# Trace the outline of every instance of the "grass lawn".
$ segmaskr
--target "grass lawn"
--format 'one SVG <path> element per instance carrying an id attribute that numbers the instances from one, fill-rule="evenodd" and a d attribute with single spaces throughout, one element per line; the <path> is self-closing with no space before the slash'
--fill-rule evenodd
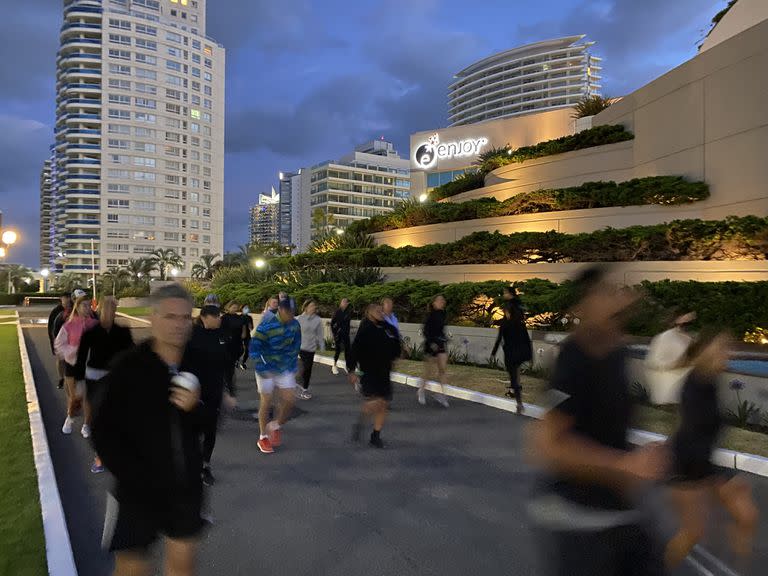
<path id="1" fill-rule="evenodd" d="M 507 376 L 505 371 L 486 368 L 449 364 L 448 369 L 448 380 L 451 385 L 502 397 L 504 396 Z M 656 407 L 644 405 L 637 405 L 633 427 L 639 429 L 666 435 L 670 435 L 678 425 L 677 409 L 673 407 Z M 720 447 L 732 450 L 768 457 L 768 434 L 728 426 L 721 439 Z M 547 388 L 547 382 L 542 379 L 521 375 L 524 402 L 540 405 L 542 396 Z M 423 361 L 399 360 L 394 367 L 394 371 L 414 376 L 423 376 Z M 323 353 L 332 357 L 332 351 Z"/>
<path id="2" fill-rule="evenodd" d="M 116 311 L 130 316 L 141 317 L 147 317 L 151 315 L 151 307 L 147 306 L 148 307 L 118 307 Z"/>
<path id="3" fill-rule="evenodd" d="M 24 576 L 41 576 L 47 573 L 46 552 L 39 500 L 36 471 L 33 459 L 24 383 L 22 374 L 16 326 L 0 326 L 0 428 L 3 432 L 0 436 L 0 452 L 3 456 L 3 469 L 0 477 L 0 574 Z"/>
<path id="4" fill-rule="evenodd" d="M 14 316 L 16 312 L 15 308 L 0 308 L 0 316 Z"/>

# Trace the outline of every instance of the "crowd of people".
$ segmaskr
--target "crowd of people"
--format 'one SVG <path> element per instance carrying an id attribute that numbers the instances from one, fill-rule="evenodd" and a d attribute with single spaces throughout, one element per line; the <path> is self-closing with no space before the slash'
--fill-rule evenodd
<path id="1" fill-rule="evenodd" d="M 116 300 L 104 296 L 95 312 L 82 291 L 64 296 L 49 317 L 49 336 L 68 404 L 62 432 L 69 435 L 82 408 L 82 437 L 91 438 L 95 450 L 91 472 L 110 471 L 116 481 L 108 507 L 104 543 L 116 555 L 116 575 L 152 573 L 148 546 L 163 534 L 168 574 L 194 574 L 196 543 L 205 523 L 201 518 L 203 487 L 216 483 L 211 464 L 222 407 L 237 408 L 236 372 L 252 361 L 259 398 L 257 448 L 268 455 L 283 444 L 282 433 L 297 399 L 309 401 L 315 354 L 326 349 L 324 326 L 315 301 L 306 300 L 297 316 L 296 301 L 284 292 L 268 300 L 257 325 L 247 309 L 232 301 L 223 306 L 214 295 L 208 296 L 193 323 L 193 301 L 184 288 L 173 283 L 152 293 L 151 338 L 135 345 L 129 330 L 115 323 Z M 627 374 L 627 352 L 622 327 L 636 294 L 608 283 L 603 269 L 589 268 L 574 282 L 581 296 L 573 312 L 583 319 L 561 346 L 553 372 L 545 417 L 530 429 L 530 453 L 543 478 L 529 507 L 534 525 L 540 530 L 552 574 L 660 574 L 681 562 L 700 539 L 713 495 L 734 520 L 730 534 L 734 550 L 745 556 L 750 552 L 758 514 L 746 481 L 712 464 L 712 455 L 723 424 L 718 407 L 717 380 L 728 358 L 729 342 L 726 334 L 677 335 L 673 344 L 651 354 L 655 363 L 669 351 L 671 365 L 689 368 L 681 390 L 681 424 L 668 443 L 632 449 L 627 438 L 633 411 Z M 403 349 L 400 327 L 390 298 L 368 304 L 353 339 L 350 300 L 343 298 L 330 323 L 335 350 L 331 372 L 338 375 L 343 351 L 348 381 L 361 397 L 360 411 L 352 427 L 351 439 L 357 443 L 370 428 L 369 446 L 383 448 L 382 434 L 393 395 L 391 372 Z M 509 380 L 507 395 L 516 401 L 518 414 L 524 411 L 519 370 L 533 356 L 522 304 L 512 286 L 504 294 L 503 315 L 492 354 L 502 347 Z M 426 404 L 426 382 L 434 379 L 442 389 L 434 399 L 446 408 L 448 349 L 446 299 L 440 294 L 432 299 L 423 327 L 425 361 L 423 378 L 415 396 L 420 404 Z M 639 490 L 651 483 L 664 483 L 679 516 L 679 530 L 659 551 L 634 501 Z M 693 317 L 683 314 L 672 329 L 680 331 Z"/>

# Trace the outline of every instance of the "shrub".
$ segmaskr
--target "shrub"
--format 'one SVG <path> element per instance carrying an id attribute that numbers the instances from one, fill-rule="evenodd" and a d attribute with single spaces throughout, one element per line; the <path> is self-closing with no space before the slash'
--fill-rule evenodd
<path id="1" fill-rule="evenodd" d="M 585 96 L 573 107 L 574 111 L 571 117 L 574 119 L 578 119 L 593 116 L 610 107 L 613 103 L 613 99 L 597 95 L 588 95 L 590 96 Z"/>
<path id="2" fill-rule="evenodd" d="M 485 175 L 489 173 L 482 170 L 470 170 L 466 172 L 452 181 L 437 187 L 433 189 L 432 194 L 434 200 L 438 200 L 450 197 L 468 191 L 484 187 L 485 183 Z"/>
<path id="3" fill-rule="evenodd" d="M 150 293 L 150 289 L 148 285 L 144 284 L 141 284 L 133 286 L 124 288 L 117 294 L 118 298 L 135 297 L 147 297 Z"/>

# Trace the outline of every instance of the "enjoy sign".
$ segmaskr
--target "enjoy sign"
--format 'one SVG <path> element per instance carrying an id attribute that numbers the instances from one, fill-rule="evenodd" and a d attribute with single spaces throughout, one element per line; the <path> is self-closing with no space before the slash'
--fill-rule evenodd
<path id="1" fill-rule="evenodd" d="M 484 137 L 480 138 L 473 138 L 452 142 L 440 143 L 439 134 L 435 134 L 429 137 L 427 141 L 417 147 L 414 157 L 415 162 L 419 167 L 427 169 L 434 165 L 438 159 L 447 159 L 457 157 L 474 156 L 478 155 L 481 149 L 488 144 L 488 139 Z"/>

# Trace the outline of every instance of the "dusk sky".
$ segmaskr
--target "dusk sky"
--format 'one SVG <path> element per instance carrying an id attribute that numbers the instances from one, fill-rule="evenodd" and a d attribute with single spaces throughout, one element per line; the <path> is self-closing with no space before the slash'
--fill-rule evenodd
<path id="1" fill-rule="evenodd" d="M 623 96 L 694 56 L 714 14 L 726 4 L 724 0 L 399 0 L 208 0 L 208 33 L 227 48 L 225 231 L 225 248 L 231 251 L 248 240 L 248 206 L 277 182 L 277 173 L 339 157 L 360 142 L 383 136 L 394 142 L 401 155 L 407 158 L 409 133 L 447 125 L 446 93 L 453 74 L 479 58 L 523 44 L 565 35 L 584 34 L 595 43 L 594 52 L 603 59 L 603 95 Z M 0 25 L 0 195 L 3 224 L 17 229 L 21 236 L 10 260 L 36 268 L 38 264 L 39 173 L 53 139 L 55 62 L 63 0 L 27 0 L 5 4 Z"/>

